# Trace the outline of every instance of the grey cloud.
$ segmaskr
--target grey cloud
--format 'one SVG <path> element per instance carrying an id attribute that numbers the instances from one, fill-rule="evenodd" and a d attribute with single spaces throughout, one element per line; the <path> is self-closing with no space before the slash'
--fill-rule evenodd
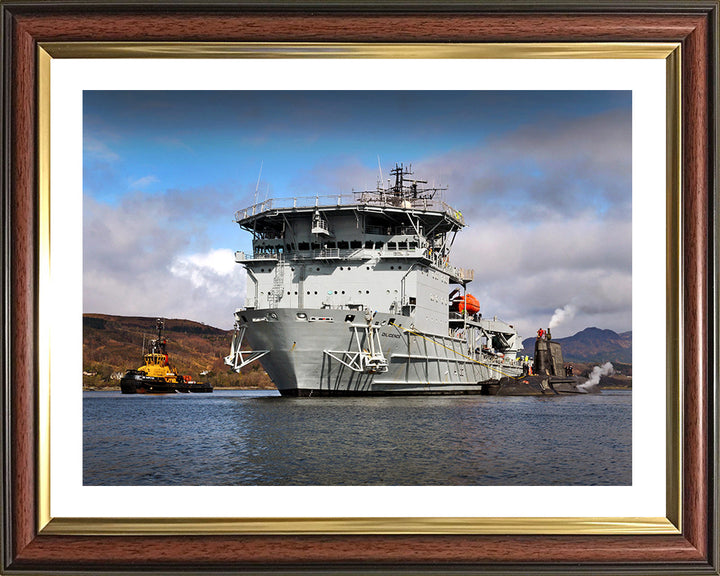
<path id="1" fill-rule="evenodd" d="M 570 215 L 579 210 L 593 209 L 601 216 L 607 212 L 621 214 L 629 210 L 631 194 L 631 125 L 629 113 L 611 112 L 595 116 L 532 126 L 482 142 L 476 148 L 454 151 L 440 157 L 428 158 L 417 163 L 417 168 L 449 184 L 448 198 L 451 204 L 467 204 L 467 213 L 481 216 L 485 211 L 503 212 L 509 217 L 541 218 L 553 214 Z"/>
<path id="2" fill-rule="evenodd" d="M 295 195 L 313 195 L 317 194 L 323 195 L 350 194 L 353 190 L 360 191 L 367 188 L 375 189 L 379 173 L 377 169 L 369 169 L 354 157 L 342 156 L 332 156 L 324 159 L 306 170 L 300 171 L 292 181 L 291 185 Z M 387 173 L 383 173 L 386 178 Z"/>
<path id="3" fill-rule="evenodd" d="M 232 311 L 243 302 L 245 278 L 240 268 L 229 275 L 215 274 L 211 269 L 199 269 L 194 272 L 204 274 L 208 281 L 199 285 L 192 281 L 192 274 L 173 274 L 173 266 L 181 254 L 207 249 L 206 227 L 212 225 L 210 219 L 202 217 L 224 201 L 209 191 L 203 194 L 196 191 L 175 191 L 163 196 L 130 195 L 118 206 L 105 205 L 86 196 L 84 202 L 84 311 L 89 312 L 153 315 L 193 319 L 228 328 L 232 325 Z M 222 212 L 222 220 L 231 226 L 228 213 Z"/>
<path id="4" fill-rule="evenodd" d="M 453 264 L 475 270 L 475 279 L 468 289 L 479 297 L 483 312 L 492 316 L 496 314 L 520 328 L 525 336 L 548 323 L 555 309 L 573 302 L 579 309 L 574 319 L 558 327 L 557 336 L 567 335 L 572 328 L 579 330 L 592 325 L 622 331 L 631 329 L 632 282 L 631 227 L 630 222 L 593 219 L 585 213 L 571 218 L 556 218 L 531 226 L 497 217 L 490 220 L 477 222 L 457 236 L 453 253 Z"/>

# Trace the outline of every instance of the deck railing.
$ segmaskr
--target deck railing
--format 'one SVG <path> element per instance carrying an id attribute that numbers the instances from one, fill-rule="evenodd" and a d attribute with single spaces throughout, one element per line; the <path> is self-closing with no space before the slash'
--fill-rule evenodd
<path id="1" fill-rule="evenodd" d="M 456 210 L 439 198 L 401 198 L 391 194 L 375 192 L 371 193 L 362 193 L 331 195 L 323 195 L 304 197 L 272 198 L 237 211 L 235 215 L 235 221 L 240 222 L 248 218 L 273 210 L 299 208 L 327 208 L 341 206 L 369 205 L 382 207 L 411 209 L 415 210 L 445 212 L 464 226 L 465 222 L 461 212 Z"/>
<path id="2" fill-rule="evenodd" d="M 241 263 L 255 261 L 277 261 L 282 262 L 288 259 L 294 261 L 312 259 L 367 259 L 366 249 L 348 249 L 326 248 L 319 250 L 301 250 L 284 253 L 276 253 L 258 252 L 251 254 L 240 251 L 235 251 L 235 261 Z M 469 282 L 474 280 L 474 270 L 454 266 L 446 260 L 433 255 L 430 251 L 423 248 L 415 249 L 393 250 L 384 250 L 377 251 L 381 259 L 394 258 L 423 258 L 434 263 L 439 268 L 444 270 L 456 278 Z"/>

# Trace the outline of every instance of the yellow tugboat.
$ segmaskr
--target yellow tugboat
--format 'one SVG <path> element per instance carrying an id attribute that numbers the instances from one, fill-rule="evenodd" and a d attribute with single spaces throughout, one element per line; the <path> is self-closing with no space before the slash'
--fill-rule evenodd
<path id="1" fill-rule="evenodd" d="M 169 364 L 169 357 L 166 351 L 167 340 L 163 336 L 164 320 L 158 319 L 156 324 L 157 328 L 157 337 L 150 342 L 150 351 L 143 356 L 144 365 L 135 370 L 128 370 L 121 380 L 121 393 L 126 394 L 160 394 L 175 393 L 178 386 L 183 387 L 187 384 L 185 378 L 177 373 Z"/>

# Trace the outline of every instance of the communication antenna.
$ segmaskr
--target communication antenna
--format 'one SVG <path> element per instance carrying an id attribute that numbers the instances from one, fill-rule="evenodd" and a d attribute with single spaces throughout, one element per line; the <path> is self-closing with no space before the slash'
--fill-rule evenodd
<path id="1" fill-rule="evenodd" d="M 381 164 L 379 155 L 377 155 L 379 172 L 380 177 L 379 178 L 379 185 L 383 182 L 383 178 Z"/>
<path id="2" fill-rule="evenodd" d="M 261 161 L 261 165 L 256 185 L 255 194 L 254 204 L 257 204 L 257 200 L 258 192 L 260 181 L 264 161 Z"/>

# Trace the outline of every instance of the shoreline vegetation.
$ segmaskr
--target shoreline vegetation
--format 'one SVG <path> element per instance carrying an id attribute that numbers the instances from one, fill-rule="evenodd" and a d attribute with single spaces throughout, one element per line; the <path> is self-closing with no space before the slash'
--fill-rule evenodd
<path id="1" fill-rule="evenodd" d="M 274 385 L 258 361 L 236 373 L 224 364 L 224 358 L 229 352 L 233 331 L 219 329 L 199 322 L 177 319 L 165 319 L 165 333 L 171 366 L 180 374 L 187 375 L 197 382 L 208 382 L 217 390 L 276 390 Z M 155 332 L 155 317 L 129 317 L 98 314 L 83 314 L 83 391 L 120 390 L 120 380 L 128 369 L 137 369 L 142 363 L 142 356 Z M 613 362 L 615 374 L 600 377 L 600 387 L 606 389 L 632 389 L 632 367 L 631 363 Z M 574 374 L 587 377 L 594 367 L 603 362 L 575 362 Z"/>

